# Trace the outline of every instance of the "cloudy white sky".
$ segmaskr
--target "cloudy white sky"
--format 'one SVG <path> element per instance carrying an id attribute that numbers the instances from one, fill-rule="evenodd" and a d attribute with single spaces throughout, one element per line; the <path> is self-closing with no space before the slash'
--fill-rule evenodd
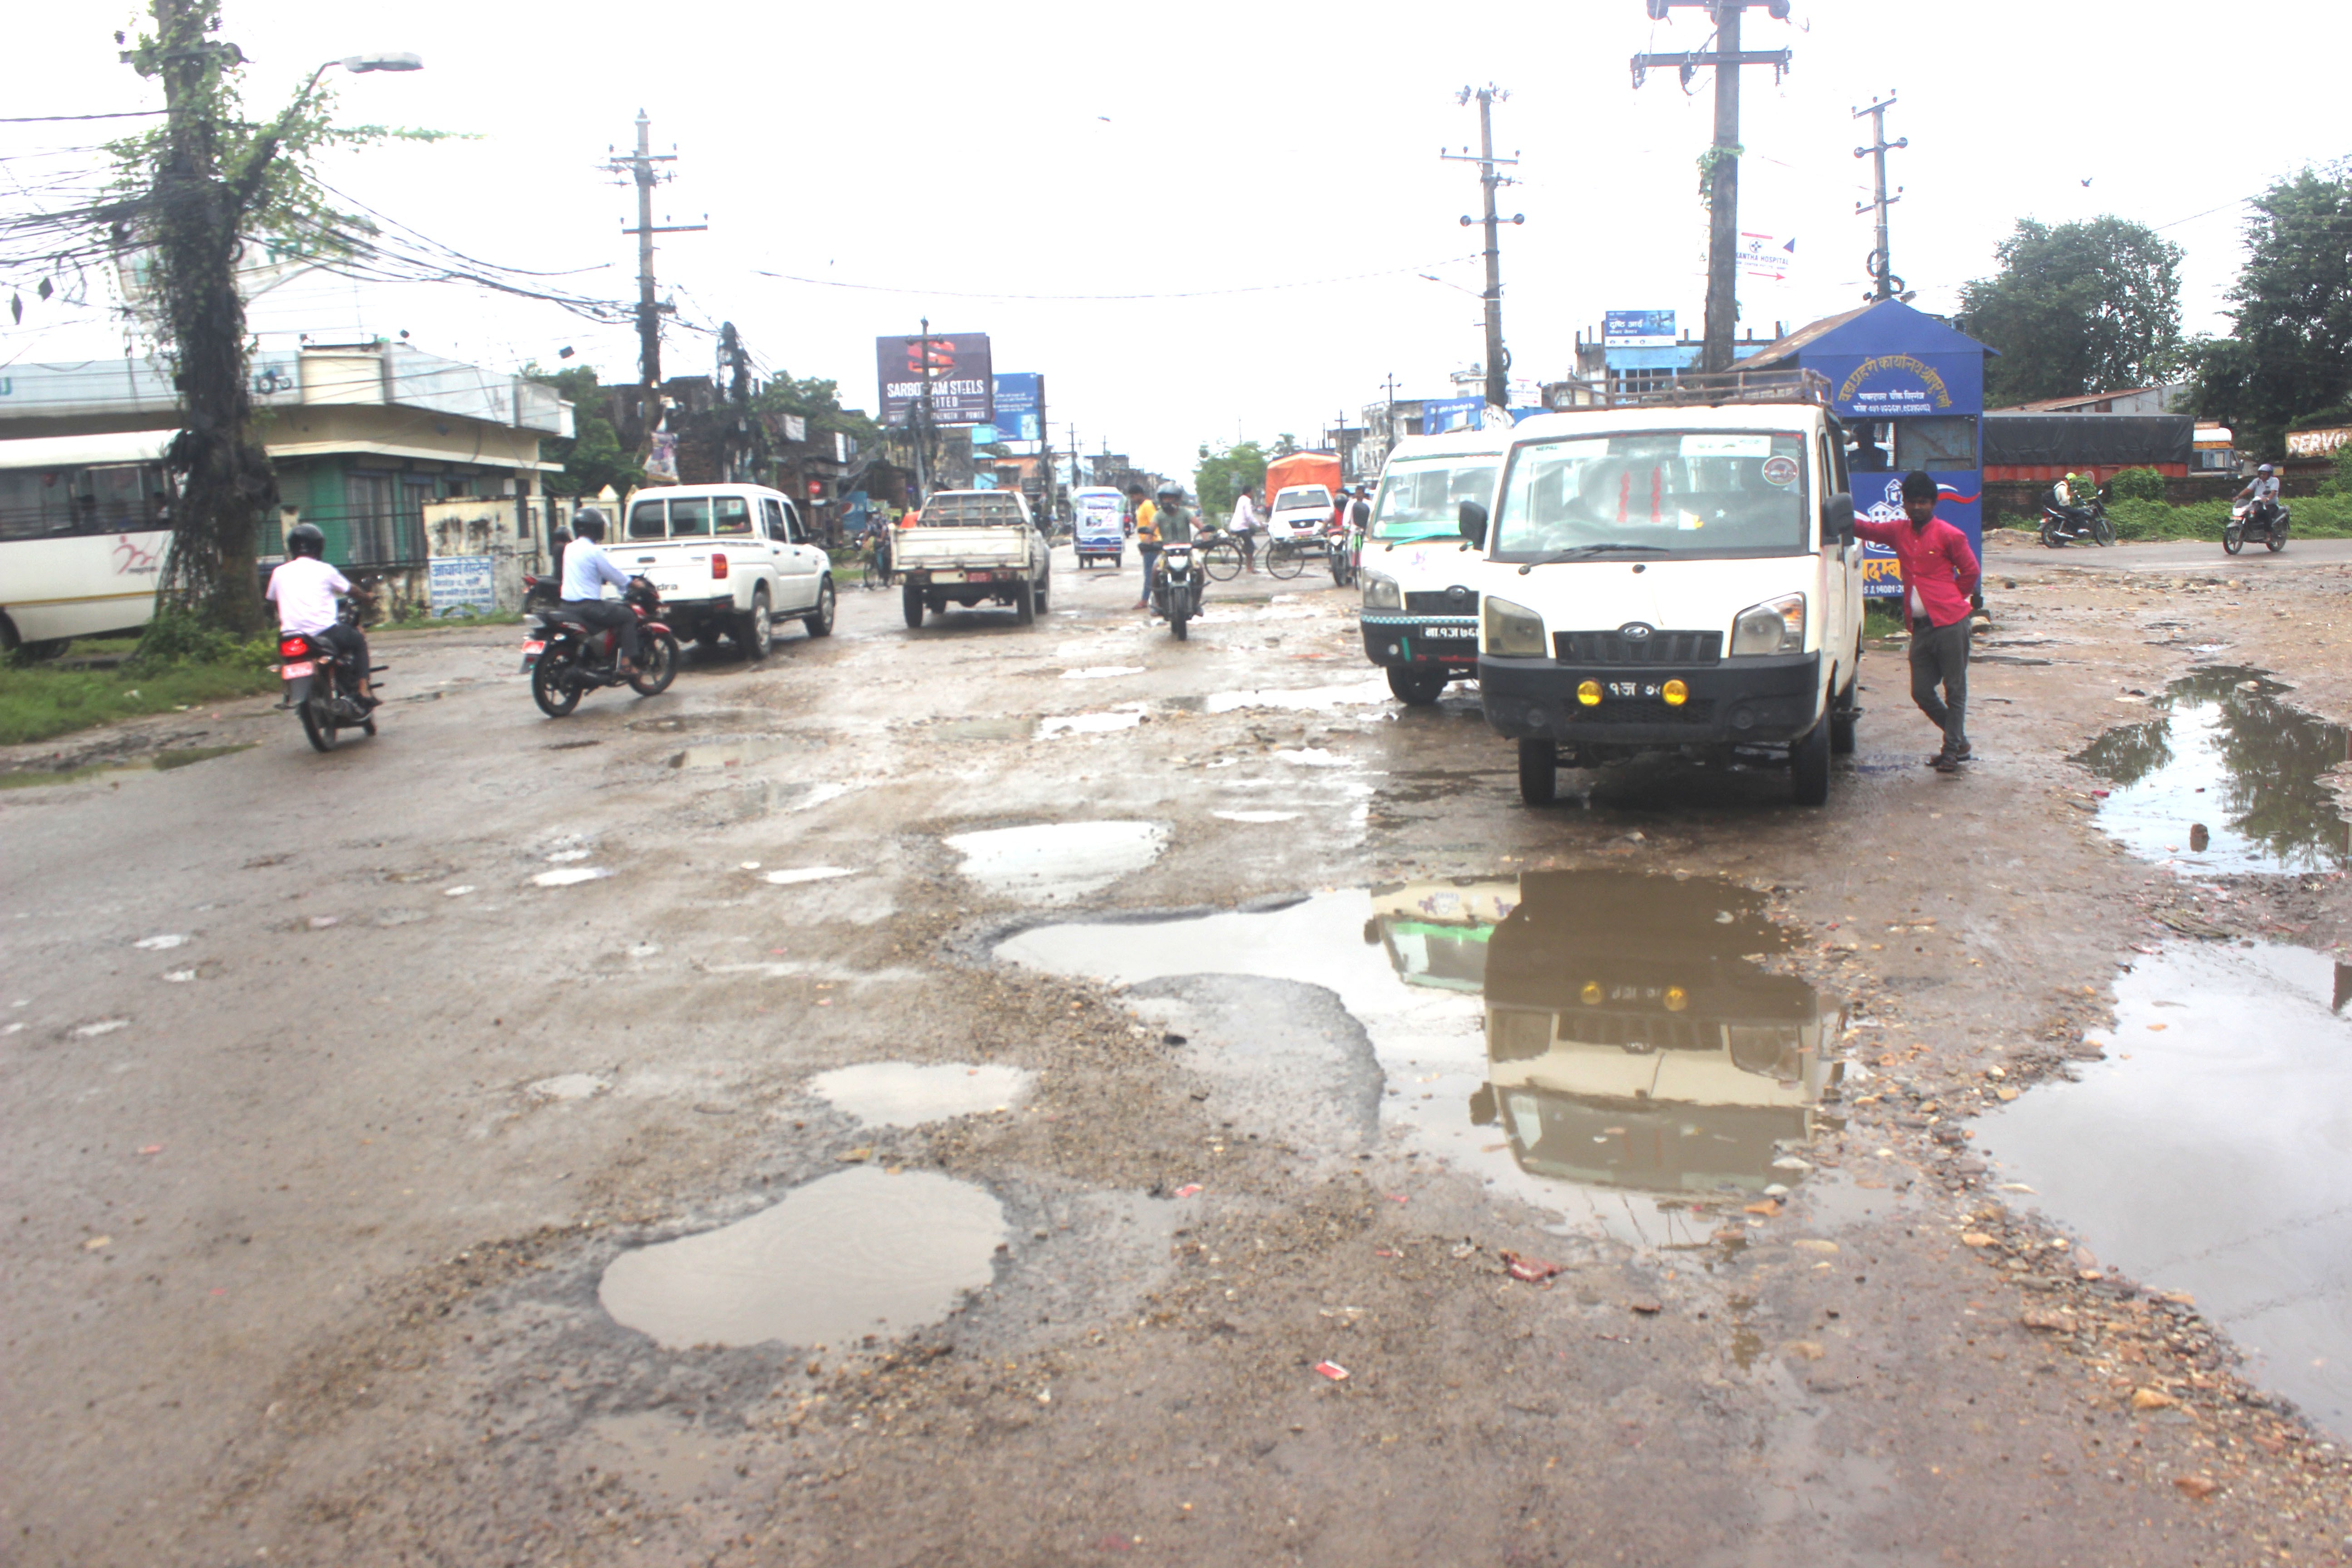
<path id="1" fill-rule="evenodd" d="M 400 6 L 226 0 L 224 35 L 247 50 L 248 105 L 280 104 L 319 60 L 363 50 L 415 50 L 425 73 L 339 78 L 343 118 L 464 131 L 478 140 L 339 155 L 334 184 L 441 242 L 522 268 L 593 268 L 568 286 L 614 299 L 634 297 L 633 199 L 601 167 L 643 107 L 677 163 L 656 218 L 712 226 L 666 241 L 658 268 L 688 323 L 736 322 L 766 368 L 838 379 L 849 405 L 875 407 L 873 338 L 916 328 L 991 332 L 998 368 L 1045 373 L 1056 443 L 1130 451 L 1147 467 L 1186 469 L 1198 442 L 1318 431 L 1383 395 L 1439 395 L 1480 351 L 1475 172 L 1436 156 L 1475 138 L 1475 111 L 1454 101 L 1465 84 L 1498 83 L 1497 146 L 1525 158 L 1505 198 L 1505 327 L 1519 376 L 1557 377 L 1605 309 L 1672 308 L 1700 322 L 1705 231 L 1694 166 L 1712 124 L 1706 79 L 1687 97 L 1667 71 L 1632 89 L 1628 57 L 1700 45 L 1702 12 L 1652 25 L 1640 0 L 1495 0 L 1469 10 L 1430 5 L 516 5 L 499 0 L 413 0 Z M 2240 9 L 2157 0 L 1798 0 L 1788 24 L 1748 14 L 1747 47 L 1795 50 L 1793 73 L 1747 72 L 1742 225 L 1798 241 L 1791 281 L 1742 286 L 1743 320 L 1764 332 L 1859 303 L 1870 237 L 1860 104 L 1895 90 L 1895 264 L 1929 310 L 1948 310 L 2020 216 L 2056 222 L 2112 213 L 2154 225 L 2183 247 L 2186 324 L 2214 331 L 2240 255 L 2241 199 L 2283 173 L 2352 152 L 2340 90 L 2352 14 L 2339 0 L 2284 0 Z M 613 380 L 635 375 L 632 332 L 449 287 L 388 289 L 316 278 L 276 289 L 253 312 L 263 341 L 405 330 L 425 348 L 505 369 L 572 347 Z M 8 115 L 78 114 L 156 106 L 159 94 L 117 62 L 112 33 L 133 10 L 80 0 L 14 16 Z M 102 310 L 27 300 L 21 327 L 0 319 L 0 365 L 119 356 L 124 331 Z M 40 151 L 97 140 L 89 125 L 0 124 L 0 171 L 22 179 L 58 166 Z M 706 370 L 710 338 L 677 331 L 665 368 Z"/>

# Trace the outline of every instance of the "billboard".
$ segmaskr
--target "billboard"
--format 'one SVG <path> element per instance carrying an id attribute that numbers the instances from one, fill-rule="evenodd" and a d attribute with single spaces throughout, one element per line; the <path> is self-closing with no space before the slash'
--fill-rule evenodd
<path id="1" fill-rule="evenodd" d="M 1612 310 L 1605 312 L 1602 334 L 1604 347 L 1652 347 L 1673 346 L 1676 338 L 1676 311 L 1670 310 Z"/>
<path id="2" fill-rule="evenodd" d="M 1001 373 L 994 375 L 994 420 L 1002 441 L 1036 442 L 1044 439 L 1041 422 L 1043 390 L 1041 374 L 1034 373 Z"/>
<path id="3" fill-rule="evenodd" d="M 940 427 L 991 423 L 994 417 L 993 381 L 989 336 L 983 333 L 931 333 L 928 339 L 929 364 L 924 363 L 925 339 L 900 334 L 877 338 L 877 368 L 882 423 L 892 427 L 907 426 L 911 409 L 921 404 L 926 375 L 930 386 L 932 421 Z"/>
<path id="4" fill-rule="evenodd" d="M 1761 280 L 1786 281 L 1793 271 L 1797 242 L 1792 237 L 1784 241 L 1769 234 L 1753 231 L 1742 231 L 1738 237 L 1737 262 L 1741 272 L 1748 277 Z"/>

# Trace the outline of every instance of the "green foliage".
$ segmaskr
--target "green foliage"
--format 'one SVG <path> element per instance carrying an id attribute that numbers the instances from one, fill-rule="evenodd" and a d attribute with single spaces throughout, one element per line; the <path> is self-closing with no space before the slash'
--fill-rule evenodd
<path id="1" fill-rule="evenodd" d="M 1204 516 L 1215 519 L 1228 517 L 1243 487 L 1255 491 L 1263 487 L 1269 456 L 1259 443 L 1246 440 L 1231 447 L 1219 447 L 1213 453 L 1205 442 L 1200 447 L 1192 485 Z"/>
<path id="2" fill-rule="evenodd" d="M 2144 500 L 2115 500 L 2109 505 L 2108 515 L 2120 540 L 2130 542 L 2206 540 L 2213 542 L 2218 558 L 2223 526 L 2228 518 L 2228 505 L 2220 501 L 2187 506 Z M 2294 498 L 2288 502 L 2291 513 L 2290 552 L 2295 538 L 2352 538 L 2352 498 L 2321 496 Z"/>
<path id="3" fill-rule="evenodd" d="M 241 638 L 186 611 L 159 606 L 122 668 L 142 676 L 190 666 L 213 666 L 226 668 L 261 668 L 277 658 L 272 637 Z"/>
<path id="4" fill-rule="evenodd" d="M 1284 432 L 1278 435 L 1269 455 L 1273 458 L 1280 458 L 1295 454 L 1301 449 L 1293 433 Z"/>
<path id="5" fill-rule="evenodd" d="M 2307 169 L 2255 198 L 2245 235 L 2247 256 L 2230 297 L 2235 306 L 2231 338 L 2200 342 L 2194 350 L 2197 413 L 2230 426 L 2240 449 L 2273 460 L 2284 454 L 2284 434 L 2300 416 L 2340 408 L 2352 395 L 2352 179 L 2331 179 Z"/>
<path id="6" fill-rule="evenodd" d="M 271 667 L 276 649 L 269 638 L 249 643 L 202 627 L 193 616 L 183 614 L 163 631 L 152 652 L 143 644 L 115 669 L 69 669 L 54 661 L 32 667 L 0 665 L 0 745 L 30 742 L 116 721 L 273 691 L 281 679 Z"/>
<path id="7" fill-rule="evenodd" d="M 1744 154 L 1744 145 L 1734 144 L 1729 146 L 1711 145 L 1696 159 L 1698 176 L 1698 195 L 1702 210 L 1712 212 L 1713 181 L 1717 166 L 1726 161 L 1735 162 Z"/>
<path id="8" fill-rule="evenodd" d="M 541 437 L 542 460 L 562 462 L 563 472 L 547 477 L 545 487 L 551 494 L 594 497 L 608 486 L 623 497 L 644 481 L 643 468 L 622 447 L 610 416 L 609 399 L 593 368 L 583 366 L 546 373 L 530 365 L 524 373 L 530 379 L 552 388 L 574 405 L 575 437 L 569 438 Z"/>
<path id="9" fill-rule="evenodd" d="M 2109 484 L 2109 493 L 2113 500 L 2162 500 L 2166 494 L 2166 482 L 2163 475 L 2153 468 L 2139 467 L 2122 469 L 2114 476 Z"/>
<path id="10" fill-rule="evenodd" d="M 2321 482 L 2319 492 L 2324 497 L 2352 497 L 2352 443 L 2336 448 L 2332 456 L 2332 476 Z"/>
<path id="11" fill-rule="evenodd" d="M 822 378 L 797 380 L 782 374 L 765 383 L 751 401 L 756 411 L 794 414 L 806 418 L 813 440 L 818 431 L 843 432 L 864 446 L 878 442 L 882 437 L 881 427 L 861 411 L 845 409 L 839 401 L 837 382 Z"/>
<path id="12" fill-rule="evenodd" d="M 1964 321 L 1969 333 L 2000 352 L 1987 363 L 1986 403 L 1991 406 L 2162 383 L 2182 364 L 2178 271 L 2182 251 L 2145 226 L 2112 216 L 2053 227 L 2025 218 L 1999 247 L 2000 272 L 1963 286 Z"/>
<path id="13" fill-rule="evenodd" d="M 2288 423 L 2286 428 L 2289 432 L 2352 426 L 2352 406 L 2340 405 L 2318 410 L 2300 416 Z"/>

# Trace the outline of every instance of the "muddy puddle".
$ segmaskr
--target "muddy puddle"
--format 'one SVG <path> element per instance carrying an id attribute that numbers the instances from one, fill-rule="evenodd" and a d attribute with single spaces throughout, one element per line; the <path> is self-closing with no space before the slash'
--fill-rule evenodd
<path id="1" fill-rule="evenodd" d="M 1379 1080 L 1378 1127 L 1545 1205 L 1646 1244 L 1675 1244 L 1657 1204 L 1636 1205 L 1633 1194 L 1712 1194 L 1796 1186 L 1811 1170 L 1802 1154 L 1841 1068 L 1834 1057 L 1842 1005 L 1756 962 L 1786 945 L 1757 893 L 1724 881 L 1597 870 L 1393 885 L 1316 895 L 1281 908 L 1152 921 L 1074 922 L 1032 928 L 998 945 L 1000 960 L 1122 984 L 1212 1018 L 1221 1002 L 1244 1025 L 1222 1058 L 1195 1061 L 1234 1083 L 1227 1094 L 1247 1105 L 1255 1040 L 1274 1030 L 1266 1007 L 1310 1014 L 1316 998 L 1331 997 L 1362 1033 Z M 1286 1082 L 1263 1114 L 1296 1137 L 1307 1087 Z M 1218 993 L 1271 979 L 1301 988 Z"/>
<path id="2" fill-rule="evenodd" d="M 1024 902 L 1045 904 L 1066 902 L 1106 889 L 1122 878 L 1152 865 L 1166 846 L 1168 830 L 1157 823 L 1133 821 L 1087 821 L 980 831 L 947 837 L 942 842 L 963 856 L 961 873 L 992 894 Z"/>
<path id="3" fill-rule="evenodd" d="M 1326 712 L 1347 707 L 1387 703 L 1392 698 L 1384 678 L 1309 688 L 1279 688 L 1212 693 L 1203 700 L 1201 710 L 1211 715 L 1255 709 Z"/>
<path id="4" fill-rule="evenodd" d="M 2337 870 L 2352 864 L 2352 836 L 2324 774 L 2352 754 L 2352 734 L 2289 705 L 2282 697 L 2290 689 L 2249 668 L 2214 667 L 2193 671 L 2149 700 L 2147 719 L 2110 730 L 2074 759 L 2113 784 L 2097 816 L 2101 826 L 2137 855 L 2194 872 Z"/>
<path id="5" fill-rule="evenodd" d="M 1040 740 L 1063 735 L 1089 735 L 1108 733 L 1136 728 L 1147 720 L 1144 705 L 1138 703 L 1108 710 L 1045 717 L 1038 720 L 1035 735 Z"/>
<path id="6" fill-rule="evenodd" d="M 890 1337 L 945 1318 L 962 1296 L 991 1282 L 996 1247 L 1006 1238 L 1006 1218 L 996 1198 L 982 1187 L 932 1172 L 890 1172 L 866 1166 L 820 1178 L 758 1214 L 711 1231 L 625 1252 L 607 1266 L 598 1297 L 614 1320 L 673 1349 L 776 1342 L 802 1348 L 847 1349 L 869 1335 Z"/>
<path id="7" fill-rule="evenodd" d="M 869 1125 L 908 1128 L 953 1118 L 1009 1109 L 1024 1100 L 1035 1075 L 1024 1069 L 1002 1064 L 978 1065 L 953 1063 L 922 1065 L 902 1062 L 857 1064 L 818 1075 L 808 1081 L 807 1089 L 842 1112 Z"/>
<path id="8" fill-rule="evenodd" d="M 1979 1121 L 1979 1146 L 2008 1180 L 2032 1189 L 2011 1201 L 2042 1208 L 2105 1264 L 2158 1291 L 2189 1291 L 2204 1314 L 2226 1326 L 2251 1363 L 2249 1372 L 2342 1436 L 2352 1436 L 2352 968 L 2302 948 L 2179 942 L 2120 975 L 2107 1059 L 2082 1067 L 2078 1082 L 2049 1082 Z"/>

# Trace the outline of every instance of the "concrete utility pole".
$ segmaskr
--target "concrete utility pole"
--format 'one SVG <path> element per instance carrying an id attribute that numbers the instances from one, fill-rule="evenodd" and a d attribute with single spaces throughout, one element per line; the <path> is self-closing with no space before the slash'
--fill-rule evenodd
<path id="1" fill-rule="evenodd" d="M 918 348 L 921 390 L 919 406 L 908 413 L 916 470 L 916 504 L 919 508 L 928 498 L 929 487 L 929 443 L 933 424 L 932 371 L 929 353 L 931 340 L 927 317 L 919 318 L 919 335 L 905 340 L 909 347 Z"/>
<path id="2" fill-rule="evenodd" d="M 1884 113 L 1897 102 L 1891 90 L 1887 99 L 1853 112 L 1856 120 L 1867 114 L 1873 119 L 1873 146 L 1855 149 L 1855 158 L 1874 157 L 1875 201 L 1856 205 L 1856 215 L 1875 209 L 1875 248 L 1864 265 L 1874 282 L 1874 292 L 1868 297 L 1876 300 L 1895 299 L 1906 292 L 1902 279 L 1892 273 L 1888 216 L 1887 208 L 1900 198 L 1901 187 L 1891 197 L 1887 190 L 1885 153 L 1909 146 L 1906 137 L 1889 143 L 1885 137 Z"/>
<path id="3" fill-rule="evenodd" d="M 647 446 L 660 419 L 660 305 L 656 299 L 654 267 L 655 234 L 705 231 L 707 225 L 656 226 L 653 221 L 652 197 L 655 185 L 671 176 L 654 165 L 676 161 L 677 153 L 656 155 L 650 153 L 650 121 L 642 108 L 635 121 L 636 136 L 635 156 L 611 159 L 607 169 L 632 175 L 638 193 L 638 226 L 622 232 L 637 237 L 639 299 L 636 314 L 640 346 L 641 415 L 645 422 Z"/>
<path id="4" fill-rule="evenodd" d="M 1731 370 L 1737 314 L 1738 192 L 1739 68 L 1750 65 L 1772 65 L 1776 81 L 1790 68 L 1791 50 L 1744 52 L 1740 47 L 1742 17 L 1747 7 L 1759 6 L 1776 19 L 1786 20 L 1791 0 L 1645 0 L 1647 13 L 1654 21 L 1664 20 L 1676 5 L 1708 10 L 1716 24 L 1715 51 L 1683 54 L 1636 54 L 1632 60 L 1633 83 L 1638 90 L 1650 68 L 1675 68 L 1686 89 L 1700 67 L 1715 68 L 1714 140 L 1704 163 L 1710 218 L 1708 282 L 1700 370 L 1709 373 Z"/>
<path id="5" fill-rule="evenodd" d="M 1510 96 L 1491 83 L 1483 88 L 1460 89 L 1456 103 L 1466 104 L 1475 100 L 1479 109 L 1480 151 L 1477 156 L 1440 153 L 1443 160 L 1477 163 L 1481 167 L 1486 279 L 1484 295 L 1486 354 L 1485 361 L 1486 397 L 1490 405 L 1507 406 L 1508 356 L 1503 343 L 1496 191 L 1501 184 L 1517 183 L 1498 174 L 1498 166 L 1517 164 L 1518 158 L 1497 159 L 1494 153 L 1491 121 L 1492 105 Z M 1508 220 L 1515 225 L 1524 224 L 1524 214 L 1516 214 Z M 1460 221 L 1466 227 L 1475 220 L 1465 215 Z"/>

